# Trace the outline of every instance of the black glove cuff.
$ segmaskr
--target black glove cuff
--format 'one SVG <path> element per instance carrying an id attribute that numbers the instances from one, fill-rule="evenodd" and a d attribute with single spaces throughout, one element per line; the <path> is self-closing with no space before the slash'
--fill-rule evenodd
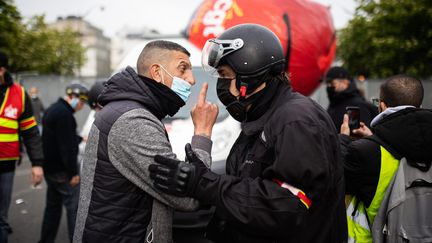
<path id="1" fill-rule="evenodd" d="M 196 164 L 188 164 L 191 170 L 189 174 L 189 179 L 187 183 L 187 187 L 186 194 L 187 196 L 194 197 L 196 192 L 196 190 L 199 185 L 203 175 L 204 174 L 209 171 L 205 165 L 204 164 L 200 165 Z"/>

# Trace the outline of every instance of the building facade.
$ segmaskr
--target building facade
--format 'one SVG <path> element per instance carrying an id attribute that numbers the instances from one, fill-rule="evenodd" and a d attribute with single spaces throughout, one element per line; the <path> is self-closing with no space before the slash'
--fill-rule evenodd
<path id="1" fill-rule="evenodd" d="M 84 65 L 74 74 L 80 77 L 109 77 L 111 73 L 111 41 L 109 37 L 104 36 L 102 30 L 92 25 L 81 17 L 77 16 L 68 16 L 64 18 L 58 17 L 56 22 L 50 24 L 50 27 L 60 30 L 63 30 L 69 28 L 78 33 L 80 37 L 82 46 L 86 49 L 86 59 Z"/>

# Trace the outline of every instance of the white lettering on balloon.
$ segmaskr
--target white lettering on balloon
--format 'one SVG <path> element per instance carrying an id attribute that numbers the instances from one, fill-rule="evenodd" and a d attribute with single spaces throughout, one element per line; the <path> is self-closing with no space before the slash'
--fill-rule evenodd
<path id="1" fill-rule="evenodd" d="M 231 7 L 233 3 L 232 0 L 219 0 L 217 1 L 216 1 L 212 9 L 211 9 L 204 15 L 203 19 L 203 23 L 205 27 L 203 33 L 205 38 L 206 36 L 212 35 L 217 36 L 221 34 L 225 29 L 225 28 L 222 24 L 227 12 Z"/>

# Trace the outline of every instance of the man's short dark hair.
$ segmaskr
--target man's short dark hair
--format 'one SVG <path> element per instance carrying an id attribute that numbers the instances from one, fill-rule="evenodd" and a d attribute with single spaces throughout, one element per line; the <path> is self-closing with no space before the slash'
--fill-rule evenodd
<path id="1" fill-rule="evenodd" d="M 163 62 L 166 60 L 168 52 L 166 51 L 178 51 L 190 56 L 190 53 L 182 46 L 174 42 L 162 40 L 157 40 L 148 43 L 143 49 L 137 61 L 137 68 L 138 74 L 144 75 L 148 69 L 150 65 L 156 62 Z"/>
<path id="2" fill-rule="evenodd" d="M 384 82 L 381 86 L 380 91 L 380 97 L 383 102 L 389 107 L 394 107 L 404 105 L 411 105 L 416 107 L 420 107 L 423 101 L 424 91 L 422 83 L 419 79 L 406 75 L 397 75 L 391 77 Z"/>

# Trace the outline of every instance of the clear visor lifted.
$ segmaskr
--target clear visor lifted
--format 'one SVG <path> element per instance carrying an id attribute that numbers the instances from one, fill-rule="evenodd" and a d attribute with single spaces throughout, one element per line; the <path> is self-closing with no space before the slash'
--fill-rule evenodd
<path id="1" fill-rule="evenodd" d="M 243 47 L 244 43 L 242 39 L 238 38 L 239 39 L 229 40 L 210 39 L 206 42 L 202 51 L 202 66 L 205 72 L 214 77 L 218 77 L 217 68 L 221 59 L 225 56 L 233 52 L 238 50 Z"/>

